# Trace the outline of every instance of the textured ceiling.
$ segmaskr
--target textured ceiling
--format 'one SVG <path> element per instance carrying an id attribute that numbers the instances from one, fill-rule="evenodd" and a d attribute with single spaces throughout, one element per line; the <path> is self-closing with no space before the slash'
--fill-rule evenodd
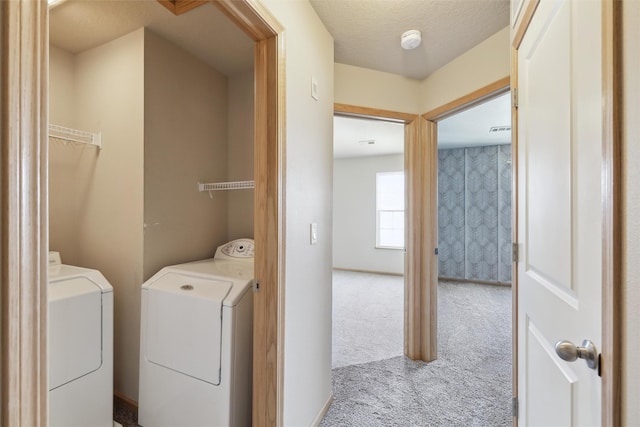
<path id="1" fill-rule="evenodd" d="M 438 122 L 438 148 L 442 149 L 507 144 L 511 142 L 511 121 L 510 92 L 468 109 Z M 395 154 L 402 154 L 404 150 L 404 125 L 400 124 L 370 119 L 336 116 L 334 120 L 334 158 L 362 157 Z M 502 128 L 496 132 L 489 131 L 493 127 Z"/>
<path id="2" fill-rule="evenodd" d="M 397 74 L 420 80 L 509 24 L 509 0 L 309 0 L 312 6 L 334 38 L 336 62 Z M 230 75 L 251 69 L 253 59 L 253 42 L 213 6 L 205 5 L 176 17 L 154 0 L 67 0 L 50 11 L 50 34 L 52 44 L 74 53 L 94 47 L 142 27 L 147 27 L 163 37 L 184 48 L 224 74 Z M 403 50 L 399 45 L 400 35 L 409 28 L 422 31 L 422 44 L 414 50 Z"/>
<path id="3" fill-rule="evenodd" d="M 309 0 L 312 6 L 333 37 L 335 46 L 335 62 L 392 73 L 420 80 L 508 25 L 509 21 L 509 0 Z M 400 35 L 411 28 L 422 31 L 422 44 L 414 50 L 405 50 L 400 47 Z"/>
<path id="4" fill-rule="evenodd" d="M 140 28 L 147 27 L 157 34 L 188 51 L 223 74 L 232 75 L 252 69 L 254 43 L 214 6 L 206 4 L 179 16 L 174 15 L 155 0 L 127 0 L 123 1 L 85 0 L 68 0 L 50 10 L 50 43 L 74 54 L 97 46 Z"/>

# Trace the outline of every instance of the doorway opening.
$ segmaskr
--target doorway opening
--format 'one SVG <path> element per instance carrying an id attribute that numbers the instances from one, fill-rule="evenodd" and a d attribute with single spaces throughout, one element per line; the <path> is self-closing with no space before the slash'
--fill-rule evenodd
<path id="1" fill-rule="evenodd" d="M 512 177 L 511 97 L 509 92 L 505 92 L 441 120 L 437 124 L 438 162 L 438 293 L 439 356 L 443 363 L 457 364 L 459 368 L 475 373 L 468 380 L 468 387 L 486 391 L 486 399 L 495 409 L 491 423 L 498 425 L 509 425 L 512 416 L 510 404 L 513 393 L 512 314 L 512 238 L 513 234 Z M 464 342 L 469 343 L 469 350 L 474 357 L 457 358 L 455 348 Z M 453 311 L 465 313 L 458 320 L 459 324 L 452 328 L 450 323 Z M 483 338 L 473 341 L 474 336 Z"/>
<path id="2" fill-rule="evenodd" d="M 334 369 L 334 402 L 321 425 L 331 425 L 339 421 L 351 424 L 365 425 L 376 422 L 366 416 L 374 413 L 377 420 L 413 425 L 427 419 L 436 424 L 456 423 L 467 424 L 478 422 L 488 425 L 508 425 L 511 421 L 511 288 L 496 284 L 473 285 L 469 283 L 462 286 L 445 283 L 438 290 L 438 358 L 427 364 L 419 360 L 397 357 Z M 414 156 L 429 150 L 430 139 L 422 139 L 420 149 L 414 147 L 405 164 L 421 158 L 428 175 L 438 171 L 431 154 Z M 435 315 L 430 306 L 422 306 L 422 318 Z M 437 124 L 433 122 L 433 142 L 438 141 Z M 423 194 L 420 202 L 435 207 L 424 200 L 430 194 L 437 198 L 437 193 Z M 394 390 L 392 403 L 387 401 L 388 390 Z M 510 167 L 509 157 L 501 157 L 505 167 Z M 511 108 L 507 107 L 508 121 L 503 127 L 509 127 Z M 334 220 L 336 233 L 340 232 L 339 220 Z M 499 314 L 494 313 L 496 302 L 502 309 Z M 342 171 L 338 165 L 333 172 L 337 177 Z M 473 345 L 472 351 L 459 352 L 460 348 L 468 348 Z M 335 185 L 342 185 L 343 180 L 336 178 Z M 490 344 L 497 344 L 498 348 L 490 348 Z M 428 288 L 429 284 L 422 282 L 422 286 Z M 497 208 L 493 219 L 497 221 Z"/>
<path id="3" fill-rule="evenodd" d="M 248 61 L 255 69 L 243 70 L 231 86 L 253 99 L 249 106 L 229 106 L 229 109 L 245 110 L 245 116 L 241 120 L 237 118 L 235 125 L 230 123 L 229 127 L 236 126 L 236 130 L 243 133 L 246 143 L 237 153 L 228 152 L 223 160 L 231 161 L 234 156 L 243 166 L 235 169 L 250 176 L 210 177 L 216 181 L 248 179 L 255 175 L 255 197 L 243 198 L 243 200 L 229 200 L 229 205 L 237 202 L 237 206 L 253 205 L 251 209 L 247 209 L 251 214 L 242 216 L 242 224 L 234 221 L 238 228 L 232 231 L 235 226 L 230 224 L 226 234 L 254 234 L 256 245 L 255 271 L 260 280 L 262 295 L 269 295 L 269 299 L 259 296 L 254 299 L 254 342 L 254 352 L 253 411 L 254 419 L 272 421 L 273 417 L 281 417 L 281 397 L 270 391 L 277 391 L 282 379 L 282 357 L 280 351 L 269 351 L 281 347 L 282 338 L 281 334 L 282 324 L 278 302 L 282 298 L 281 253 L 278 249 L 282 238 L 283 228 L 281 184 L 283 164 L 279 162 L 281 157 L 283 124 L 282 110 L 278 107 L 283 103 L 278 89 L 278 82 L 283 73 L 284 54 L 278 48 L 278 35 L 281 29 L 275 20 L 263 9 L 258 10 L 245 2 L 229 2 L 223 1 L 212 4 L 201 3 L 197 5 L 207 12 L 215 11 L 219 17 L 214 19 L 217 23 L 212 24 L 211 15 L 200 10 L 190 12 L 185 15 L 173 16 L 165 10 L 160 25 L 166 24 L 172 26 L 173 36 L 156 29 L 139 29 L 137 36 L 146 36 L 147 31 L 160 33 L 152 37 L 156 39 L 165 39 L 160 42 L 166 49 L 176 52 L 175 45 L 194 43 L 193 28 L 197 31 L 213 30 L 218 36 L 222 28 L 235 29 L 241 37 L 248 40 Z M 119 358 L 119 373 L 116 380 L 134 405 L 137 387 L 135 374 L 137 362 L 133 358 L 137 352 L 135 334 L 139 321 L 136 316 L 137 309 L 132 309 L 128 315 L 120 316 L 120 324 L 126 323 L 130 331 L 121 328 L 119 351 L 131 354 Z M 144 270 L 138 269 L 127 278 L 116 272 L 109 275 L 122 284 L 120 293 L 127 297 L 129 305 L 136 308 L 135 299 L 136 290 L 149 270 L 154 268 L 153 263 L 141 262 L 140 257 L 130 257 L 116 250 L 118 256 L 127 261 L 137 262 L 144 265 Z M 172 111 L 172 117 L 165 121 L 170 124 L 182 124 L 201 112 L 196 108 L 190 112 L 188 100 L 186 103 L 176 102 L 185 108 L 170 108 L 165 111 Z M 193 137 L 191 126 L 183 126 L 184 131 L 172 136 L 179 143 L 211 140 L 206 134 L 203 138 Z M 126 59 L 139 64 L 145 61 L 140 54 L 142 50 L 133 50 Z M 129 236 L 139 235 L 144 228 L 140 212 L 134 212 L 138 226 Z M 121 78 L 119 62 L 107 63 L 116 69 L 113 73 L 108 74 L 108 66 L 96 69 L 111 76 L 118 74 Z M 159 2 L 126 2 L 127 6 L 152 7 L 156 6 L 162 8 Z M 200 45 L 201 50 L 197 52 L 179 52 L 185 56 L 202 54 L 206 56 L 210 47 Z M 225 126 L 226 114 L 212 114 L 216 121 L 216 125 Z M 184 25 L 186 16 L 206 21 L 196 25 Z M 171 221 L 148 221 L 145 215 L 144 223 L 152 228 Z M 145 19 L 153 19 L 143 12 L 133 13 L 126 16 L 134 20 L 141 15 Z M 120 24 L 131 25 L 131 20 L 116 19 L 116 31 L 121 30 Z M 55 11 L 62 13 L 77 2 L 67 2 Z M 139 180 L 133 180 L 136 185 L 128 186 L 125 192 L 139 190 Z M 159 66 L 148 71 L 161 75 L 165 71 L 165 67 Z M 259 159 L 254 162 L 241 157 L 247 152 Z M 165 96 L 174 88 L 175 81 L 165 85 Z M 128 88 L 117 86 L 112 92 L 122 95 Z M 191 188 L 197 193 L 198 176 L 193 183 L 182 188 Z M 100 15 L 100 19 L 87 19 L 85 23 L 103 22 L 106 16 Z M 115 152 L 113 145 L 110 153 L 105 149 L 102 157 L 112 157 Z M 180 153 L 186 159 L 195 154 L 186 149 Z M 246 125 L 247 121 L 253 122 L 255 130 L 246 134 L 245 130 L 251 128 Z M 111 141 L 126 139 L 119 133 L 115 139 L 111 134 Z M 176 60 L 171 63 L 172 66 L 180 66 L 184 61 Z M 199 37 L 205 40 L 220 40 L 220 37 Z M 142 88 L 143 84 L 136 84 L 134 96 Z M 134 195 L 137 202 L 143 200 L 139 192 Z M 116 8 L 123 5 L 108 5 L 106 3 L 102 6 Z M 158 102 L 148 102 L 149 107 L 157 106 Z M 103 138 L 104 148 L 108 147 L 107 138 Z M 142 126 L 143 120 L 138 120 L 135 124 Z M 99 104 L 102 99 L 98 96 L 95 101 Z M 188 81 L 193 86 L 199 83 L 194 81 Z M 138 151 L 135 160 L 140 160 L 140 155 Z M 73 37 L 80 38 L 77 33 L 72 33 Z M 222 102 L 226 101 L 226 97 L 221 95 Z M 255 228 L 253 232 L 242 231 Z M 79 5 L 90 8 L 94 5 Z M 203 198 L 208 199 L 207 194 L 202 194 Z M 234 36 L 229 38 L 235 40 L 240 39 Z M 126 101 L 120 104 L 130 106 Z M 140 73 L 130 73 L 138 77 Z M 226 241 L 230 236 L 221 238 Z M 164 188 L 174 185 L 169 183 Z M 239 97 L 233 96 L 235 102 Z M 278 159 L 277 163 L 271 159 Z M 247 162 L 250 166 L 246 169 Z M 97 29 L 91 28 L 91 32 Z M 142 203 L 134 203 L 138 206 Z"/>
<path id="4" fill-rule="evenodd" d="M 422 306 L 431 303 L 420 298 L 420 271 L 414 267 L 419 264 L 420 246 L 414 234 L 406 231 L 420 228 L 419 219 L 415 213 L 418 209 L 419 201 L 415 194 L 416 184 L 419 180 L 420 168 L 416 167 L 415 162 L 411 162 L 408 157 L 418 149 L 419 143 L 419 135 L 418 128 L 420 120 L 419 116 L 405 113 L 343 104 L 334 104 L 334 114 L 340 116 L 371 119 L 404 124 L 404 167 L 405 177 L 404 226 L 405 232 L 404 253 L 404 323 L 403 327 L 404 355 L 414 359 L 425 357 L 424 347 L 429 349 L 428 340 L 425 336 L 429 332 L 420 321 L 424 312 Z"/>
<path id="5" fill-rule="evenodd" d="M 512 207 L 511 112 L 509 92 L 501 95 L 438 122 L 438 279 L 483 282 L 510 285 L 512 276 Z"/>
<path id="6" fill-rule="evenodd" d="M 121 401 L 137 403 L 139 382 L 140 286 L 163 267 L 212 257 L 216 246 L 241 237 L 254 238 L 253 191 L 218 192 L 211 195 L 198 191 L 198 182 L 244 181 L 254 179 L 253 162 L 253 131 L 246 123 L 253 123 L 254 97 L 253 41 L 215 7 L 208 4 L 176 16 L 158 2 L 84 2 L 69 0 L 50 10 L 50 123 L 102 134 L 102 149 L 98 150 L 49 139 L 49 221 L 50 249 L 60 251 L 64 264 L 100 269 L 114 288 L 114 393 Z M 237 57 L 230 57 L 217 35 L 223 32 L 236 42 Z"/>
<path id="7" fill-rule="evenodd" d="M 403 122 L 335 115 L 334 120 L 333 248 L 333 320 L 332 369 L 403 355 L 404 283 L 404 242 L 405 228 L 404 153 L 405 135 Z"/>

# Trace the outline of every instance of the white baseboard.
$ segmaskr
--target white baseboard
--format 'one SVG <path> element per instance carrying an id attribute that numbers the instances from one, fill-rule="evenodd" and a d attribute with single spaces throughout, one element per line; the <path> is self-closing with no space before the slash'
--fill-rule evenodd
<path id="1" fill-rule="evenodd" d="M 330 393 L 330 394 L 326 402 L 316 417 L 313 421 L 311 425 L 313 427 L 317 427 L 320 423 L 328 411 L 332 402 L 334 398 L 333 393 Z"/>
<path id="2" fill-rule="evenodd" d="M 311 424 L 312 427 L 317 427 L 321 424 L 320 423 L 326 414 L 333 401 L 333 392 L 329 394 L 329 397 L 320 411 L 316 417 Z"/>

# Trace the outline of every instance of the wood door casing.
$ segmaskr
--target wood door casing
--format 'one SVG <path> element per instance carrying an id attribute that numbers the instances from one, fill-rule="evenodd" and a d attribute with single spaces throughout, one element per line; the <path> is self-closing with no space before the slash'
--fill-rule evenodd
<path id="1" fill-rule="evenodd" d="M 259 286 L 258 292 L 254 296 L 253 383 L 252 426 L 278 426 L 283 424 L 284 306 L 284 215 L 283 211 L 285 190 L 284 179 L 285 110 L 284 93 L 279 83 L 284 77 L 284 48 L 280 41 L 283 34 L 282 28 L 275 18 L 259 4 L 249 0 L 243 1 L 224 0 L 212 2 L 255 41 L 255 84 L 254 179 L 255 183 L 254 203 L 255 278 Z"/>
<path id="2" fill-rule="evenodd" d="M 437 247 L 438 206 L 437 201 L 438 194 L 437 185 L 437 122 L 459 112 L 501 95 L 508 91 L 513 77 L 507 76 L 434 109 L 422 115 L 423 122 L 422 124 L 423 138 L 427 150 L 435 150 L 435 161 L 431 166 L 433 177 L 430 182 L 436 182 L 430 193 L 425 189 L 423 194 L 431 194 L 431 207 L 425 210 L 431 219 L 435 237 L 432 243 L 433 247 Z M 516 299 L 518 288 L 515 274 L 512 280 L 512 323 L 515 330 L 517 324 Z M 517 356 L 514 350 L 512 360 L 512 387 L 514 391 L 514 397 L 517 389 Z M 437 257 L 431 269 L 435 274 L 434 283 L 429 291 L 433 301 L 437 301 Z M 516 231 L 516 191 L 512 191 L 512 216 L 513 220 L 512 239 L 516 241 L 515 235 Z M 515 190 L 517 163 L 517 159 L 513 157 L 512 168 L 513 186 Z M 513 334 L 512 349 L 516 349 L 516 334 Z M 513 153 L 518 148 L 515 139 L 512 143 Z M 514 416 L 513 424 L 517 426 L 517 420 Z M 430 332 L 435 336 L 437 333 L 437 329 Z M 435 353 L 434 360 L 437 355 L 437 348 Z M 512 123 L 512 128 L 517 124 Z M 429 235 L 424 237 L 429 240 Z"/>
<path id="3" fill-rule="evenodd" d="M 436 357 L 437 339 L 436 328 L 437 302 L 430 291 L 434 288 L 429 282 L 436 274 L 425 261 L 424 234 L 433 235 L 433 229 L 425 230 L 424 205 L 426 201 L 423 196 L 425 167 L 424 162 L 425 151 L 422 147 L 421 120 L 419 116 L 414 114 L 346 104 L 334 103 L 334 113 L 341 115 L 368 118 L 375 120 L 390 120 L 404 123 L 405 127 L 405 198 L 406 213 L 405 220 L 405 280 L 404 293 L 405 297 L 404 310 L 404 354 L 414 360 L 433 361 Z"/>
<path id="4" fill-rule="evenodd" d="M 47 30 L 48 10 L 46 2 L 11 1 L 0 3 L 0 39 L 3 47 L 0 51 L 0 138 L 2 150 L 0 156 L 2 198 L 1 221 L 1 302 L 2 306 L 1 383 L 1 413 L 3 426 L 38 426 L 47 424 L 48 391 L 47 386 L 47 300 L 48 207 L 47 203 L 48 167 L 47 131 L 48 113 L 48 55 Z"/>

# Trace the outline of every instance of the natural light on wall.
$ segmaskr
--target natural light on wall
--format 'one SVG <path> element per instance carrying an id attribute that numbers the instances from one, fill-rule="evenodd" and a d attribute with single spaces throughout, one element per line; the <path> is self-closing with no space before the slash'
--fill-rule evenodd
<path id="1" fill-rule="evenodd" d="M 48 2 L 49 9 L 51 9 L 61 4 L 67 0 L 47 0 Z"/>
<path id="2" fill-rule="evenodd" d="M 401 171 L 397 172 L 380 172 L 376 174 L 376 229 L 376 248 L 383 248 L 404 249 L 404 172 Z"/>

